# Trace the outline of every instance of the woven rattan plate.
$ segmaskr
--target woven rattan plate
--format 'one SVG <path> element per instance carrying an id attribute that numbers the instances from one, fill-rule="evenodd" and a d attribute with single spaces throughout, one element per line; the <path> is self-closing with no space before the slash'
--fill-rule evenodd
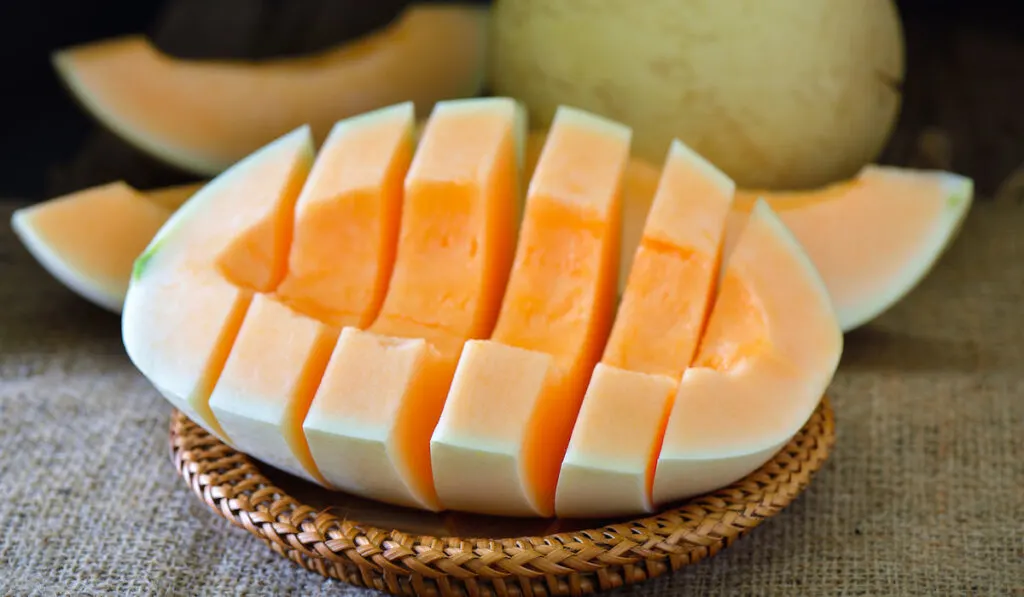
<path id="1" fill-rule="evenodd" d="M 644 581 L 713 555 L 783 509 L 800 494 L 827 457 L 835 439 L 834 416 L 826 397 L 801 431 L 765 466 L 727 488 L 686 501 L 650 517 L 626 521 L 508 519 L 451 513 L 434 514 L 393 507 L 323 489 L 254 461 L 224 444 L 176 410 L 171 420 L 171 449 L 173 461 L 181 477 L 211 510 L 265 542 L 273 551 L 325 576 L 399 595 L 447 596 L 462 595 L 579 595 Z"/>

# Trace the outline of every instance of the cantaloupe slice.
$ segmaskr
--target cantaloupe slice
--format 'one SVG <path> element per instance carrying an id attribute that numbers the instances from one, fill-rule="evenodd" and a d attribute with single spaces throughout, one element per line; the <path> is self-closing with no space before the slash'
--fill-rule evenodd
<path id="1" fill-rule="evenodd" d="M 337 120 L 407 100 L 414 101 L 423 114 L 438 100 L 477 95 L 482 85 L 487 10 L 483 6 L 413 5 L 385 29 L 317 55 L 263 61 L 181 60 L 160 53 L 146 38 L 129 36 L 67 49 L 53 55 L 57 71 L 80 103 L 107 127 L 141 149 L 179 168 L 211 176 L 272 140 L 300 125 L 309 124 L 317 141 L 322 140 Z"/>
<path id="2" fill-rule="evenodd" d="M 467 342 L 439 422 L 430 443 L 435 483 L 442 506 L 449 508 L 504 515 L 547 516 L 553 513 L 555 481 L 590 373 L 602 350 L 614 315 L 622 174 L 628 161 L 631 132 L 627 127 L 578 110 L 565 108 L 558 110 L 528 189 L 524 219 L 509 284 L 492 340 Z"/>
<path id="3" fill-rule="evenodd" d="M 338 122 L 318 156 L 295 204 L 294 225 L 287 270 L 272 299 L 259 294 L 250 308 L 209 402 L 212 412 L 237 448 L 260 456 L 269 463 L 322 484 L 326 483 L 313 460 L 301 427 L 343 325 L 367 326 L 376 316 L 392 270 L 401 209 L 402 187 L 412 154 L 413 104 L 403 103 Z"/>
<path id="4" fill-rule="evenodd" d="M 654 477 L 653 498 L 660 505 L 721 487 L 745 476 L 763 464 L 805 424 L 832 379 L 842 351 L 843 336 L 824 283 L 802 247 L 766 203 L 759 200 L 728 258 L 718 294 L 694 363 L 682 376 L 668 422 Z"/>
<path id="5" fill-rule="evenodd" d="M 956 235 L 973 199 L 973 183 L 971 179 L 949 172 L 917 170 L 868 164 L 855 178 L 817 190 L 786 193 L 742 192 L 737 195 L 735 213 L 730 224 L 731 230 L 740 230 L 756 199 L 763 196 L 804 248 L 823 278 L 844 331 L 849 331 L 873 319 L 899 301 L 923 279 Z"/>
<path id="6" fill-rule="evenodd" d="M 119 181 L 87 189 L 16 210 L 12 216 L 12 228 L 33 256 L 51 275 L 78 295 L 101 307 L 117 313 L 121 311 L 134 261 L 169 217 L 171 211 L 147 199 L 125 183 Z"/>
<path id="7" fill-rule="evenodd" d="M 209 407 L 209 396 L 220 375 L 254 292 L 270 291 L 284 273 L 293 206 L 313 161 L 312 139 L 308 127 L 300 127 L 244 159 L 205 186 L 169 219 L 136 261 L 122 316 L 123 341 L 133 363 L 173 405 L 199 424 L 229 442 Z"/>
<path id="8" fill-rule="evenodd" d="M 509 98 L 483 98 L 439 102 L 426 124 L 406 179 L 399 240 L 393 274 L 381 311 L 364 336 L 346 331 L 328 368 L 303 426 L 313 457 L 328 482 L 346 490 L 388 502 L 437 509 L 429 461 L 429 438 L 439 415 L 456 362 L 466 339 L 486 337 L 493 327 L 508 276 L 515 240 L 515 196 L 518 186 L 520 144 L 525 132 L 525 111 Z M 367 396 L 377 396 L 380 408 L 366 408 Z M 423 339 L 417 343 L 400 339 Z"/>
<path id="9" fill-rule="evenodd" d="M 402 186 L 413 152 L 412 126 L 414 122 L 414 106 L 410 101 L 340 121 L 335 127 L 322 148 L 296 207 L 295 228 L 287 275 L 276 291 L 280 298 L 297 310 L 339 328 L 348 325 L 366 327 L 375 318 L 385 295 L 393 264 L 402 204 Z"/>
<path id="10" fill-rule="evenodd" d="M 603 357 L 593 373 L 562 465 L 556 493 L 556 514 L 566 517 L 611 516 L 652 510 L 650 496 L 658 450 L 678 381 L 693 358 L 713 296 L 721 246 L 736 185 L 728 177 L 677 140 L 671 146 L 625 290 Z"/>

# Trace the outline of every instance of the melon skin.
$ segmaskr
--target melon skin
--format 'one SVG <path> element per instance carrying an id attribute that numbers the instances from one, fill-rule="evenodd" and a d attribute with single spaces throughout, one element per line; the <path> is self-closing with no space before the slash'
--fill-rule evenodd
<path id="1" fill-rule="evenodd" d="M 52 56 L 53 66 L 69 91 L 90 114 L 120 137 L 150 155 L 187 172 L 210 177 L 296 127 L 308 123 L 318 144 L 337 120 L 404 101 L 414 101 L 419 113 L 427 113 L 436 101 L 478 95 L 482 87 L 488 9 L 480 6 L 411 5 L 387 28 L 317 55 L 252 62 L 236 60 L 181 60 L 162 54 L 144 36 L 125 36 L 61 50 Z"/>
<path id="2" fill-rule="evenodd" d="M 135 262 L 124 304 L 121 335 L 128 355 L 134 365 L 177 408 L 227 444 L 232 445 L 207 403 L 256 289 L 240 288 L 227 279 L 217 259 L 266 217 L 272 217 L 296 199 L 301 184 L 312 165 L 314 151 L 309 127 L 303 126 L 278 139 L 234 165 L 205 186 L 168 219 Z M 276 225 L 266 240 L 279 249 L 289 231 Z M 275 263 L 256 264 L 267 270 L 279 269 L 287 255 L 273 255 Z"/>
<path id="3" fill-rule="evenodd" d="M 527 104 L 532 121 L 546 127 L 560 104 L 567 103 L 622 122 L 636 130 L 636 155 L 652 162 L 660 161 L 673 138 L 678 138 L 717 165 L 742 187 L 779 189 L 811 188 L 851 176 L 878 156 L 892 133 L 901 105 L 900 85 L 905 71 L 904 39 L 899 13 L 893 0 L 833 2 L 826 0 L 644 0 L 606 0 L 597 5 L 568 0 L 497 0 L 494 4 L 488 56 L 488 86 L 494 93 L 513 95 Z"/>

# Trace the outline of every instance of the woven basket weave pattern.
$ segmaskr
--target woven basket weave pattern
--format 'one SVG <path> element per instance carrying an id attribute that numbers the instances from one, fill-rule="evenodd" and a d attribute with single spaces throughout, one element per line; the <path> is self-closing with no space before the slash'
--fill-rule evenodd
<path id="1" fill-rule="evenodd" d="M 274 551 L 325 576 L 399 595 L 458 596 L 580 595 L 640 582 L 710 557 L 792 502 L 826 460 L 834 440 L 834 418 L 828 399 L 824 399 L 802 430 L 771 461 L 735 484 L 650 517 L 588 530 L 508 539 L 470 539 L 416 535 L 367 525 L 303 504 L 272 483 L 247 456 L 228 447 L 176 410 L 171 421 L 171 454 L 177 470 L 196 495 L 220 516 L 258 537 Z"/>

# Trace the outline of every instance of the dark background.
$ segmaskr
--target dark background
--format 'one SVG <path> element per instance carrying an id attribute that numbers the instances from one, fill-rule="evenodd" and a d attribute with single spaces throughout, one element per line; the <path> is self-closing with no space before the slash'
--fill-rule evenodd
<path id="1" fill-rule="evenodd" d="M 62 88 L 48 60 L 52 50 L 125 33 L 146 32 L 162 50 L 180 57 L 264 58 L 322 49 L 388 23 L 408 2 L 397 0 L 169 0 L 161 1 L 5 0 L 0 3 L 0 57 L 4 82 L 0 103 L 7 115 L 0 133 L 0 198 L 39 199 L 119 178 L 144 188 L 194 179 L 145 157 L 96 125 Z M 898 0 L 907 43 L 907 77 L 899 126 L 880 162 L 951 168 L 975 178 L 981 194 L 992 194 L 1007 175 L 1024 162 L 1024 1 L 960 1 Z"/>

